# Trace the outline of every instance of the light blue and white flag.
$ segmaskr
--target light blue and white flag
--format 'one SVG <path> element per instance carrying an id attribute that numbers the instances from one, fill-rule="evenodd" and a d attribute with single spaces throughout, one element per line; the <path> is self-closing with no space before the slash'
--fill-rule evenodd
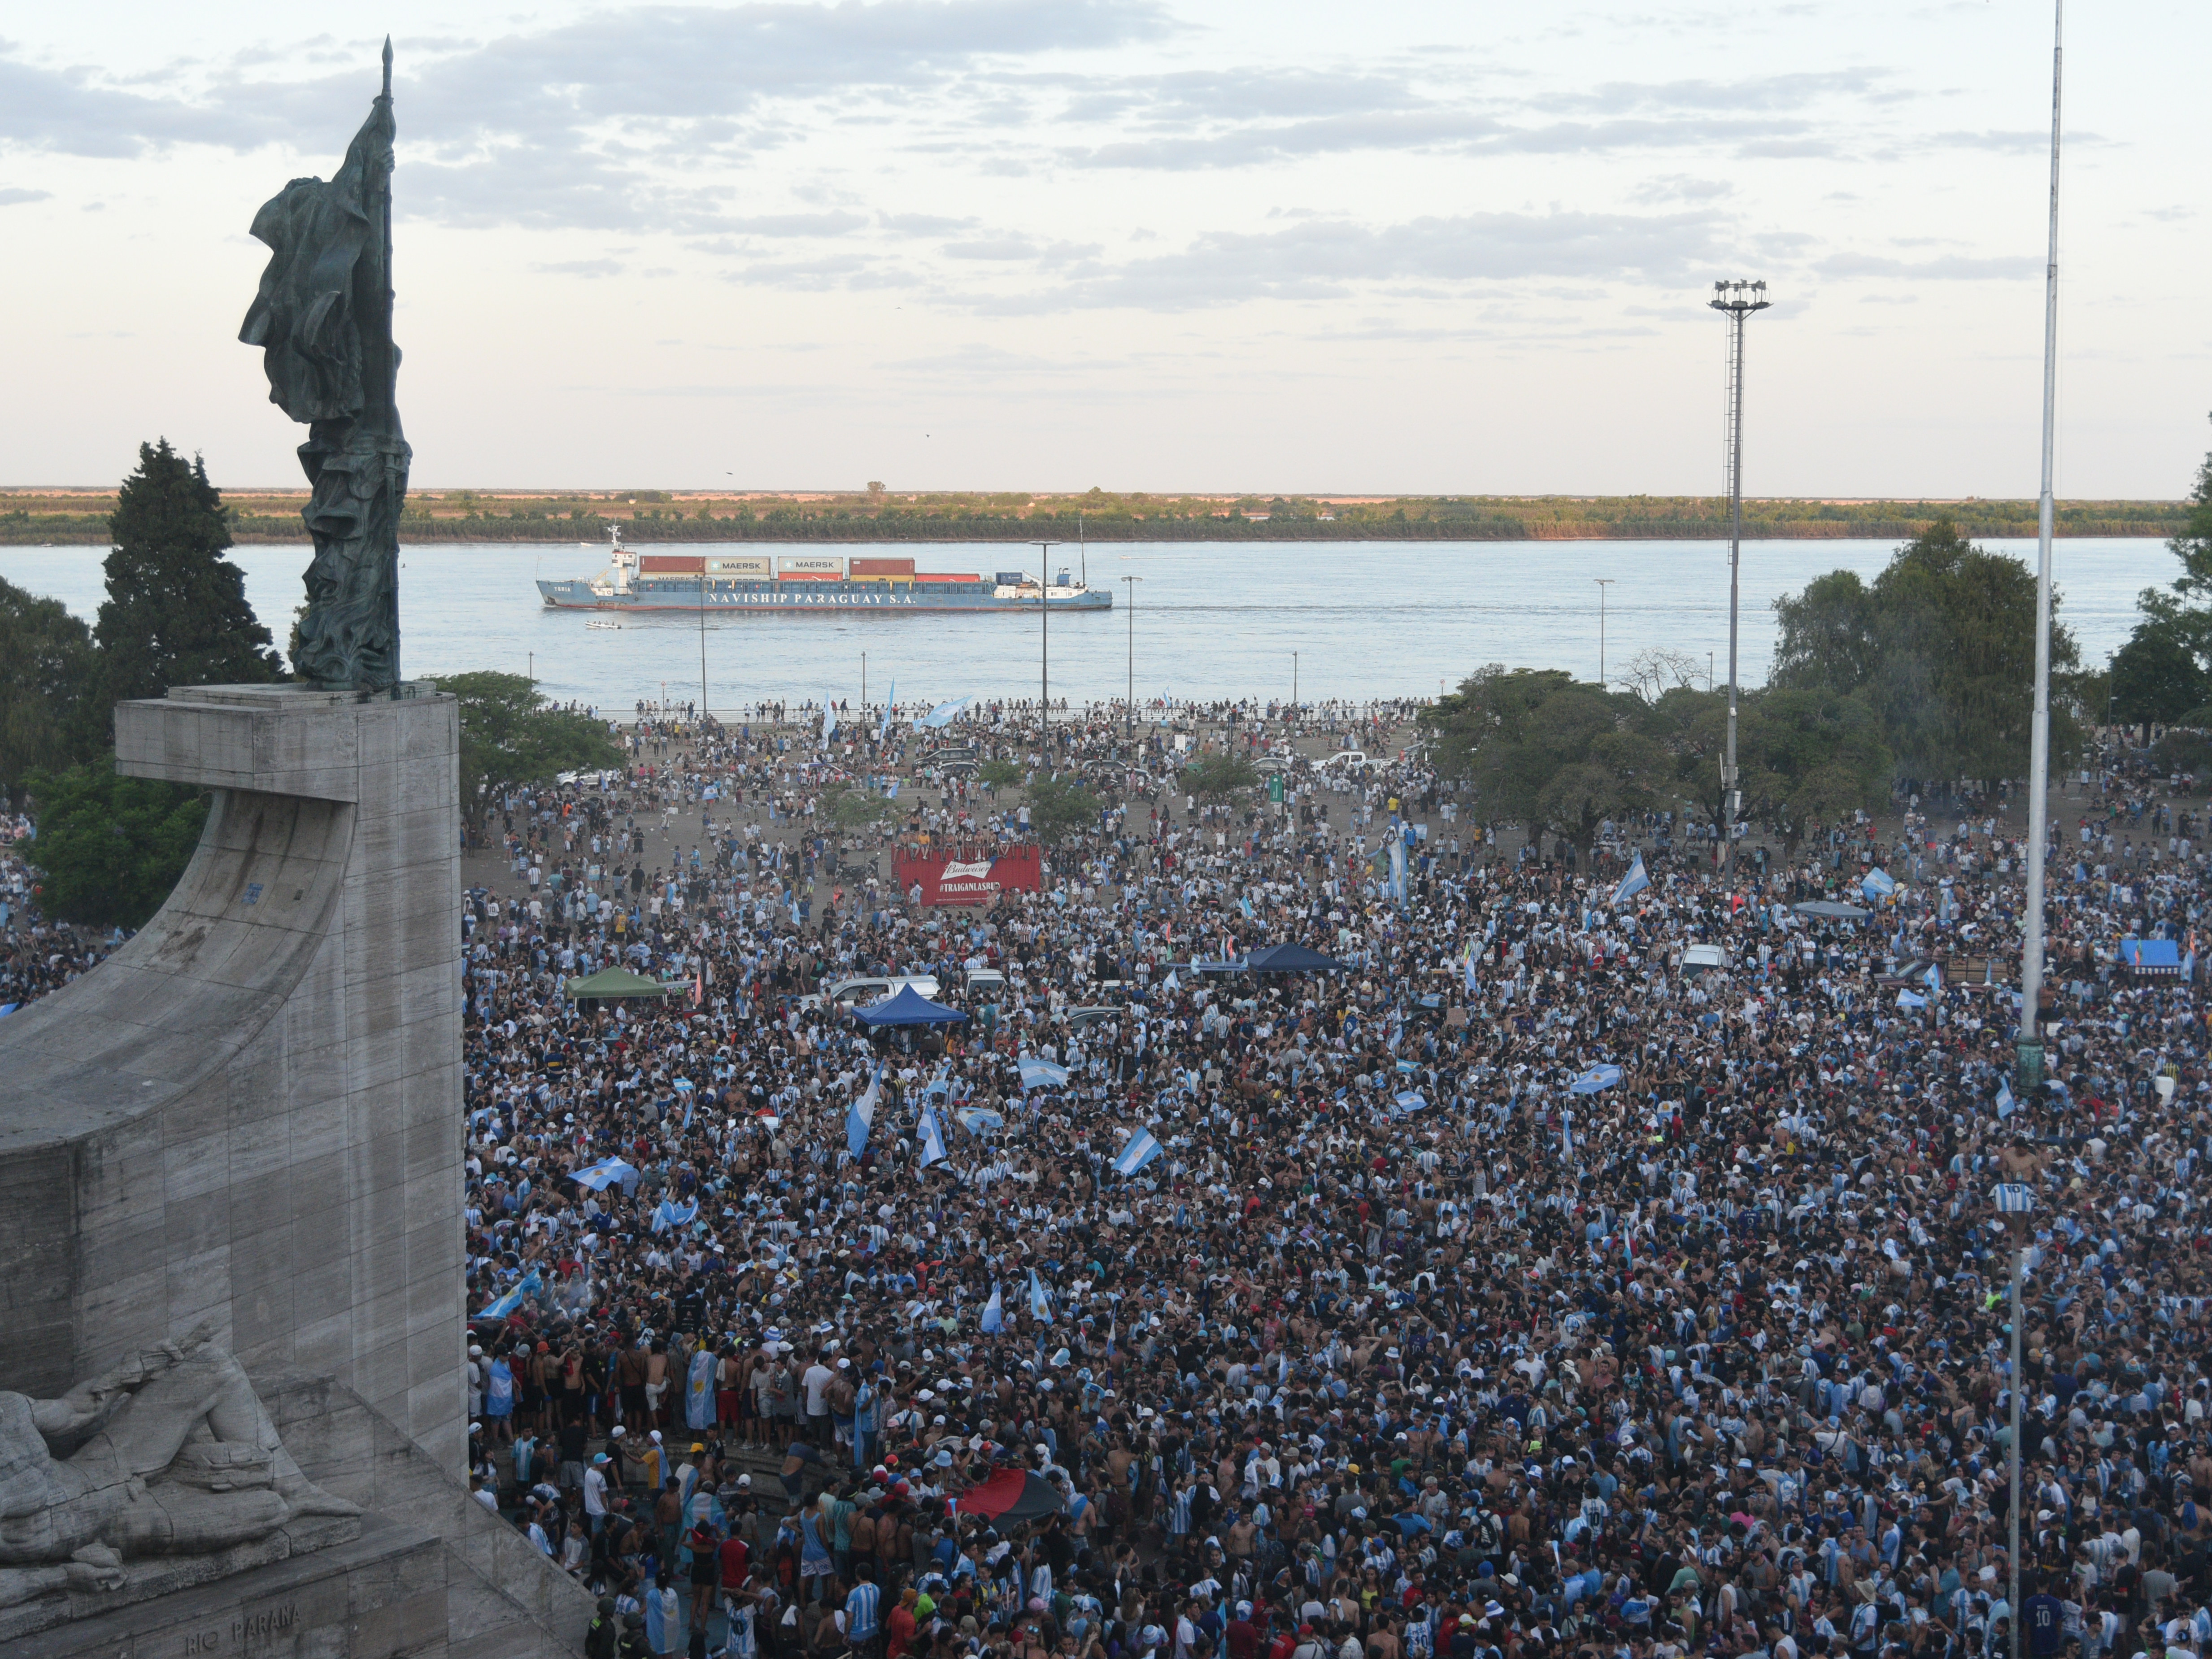
<path id="1" fill-rule="evenodd" d="M 1928 998 L 1900 987 L 1897 1000 L 1897 1006 L 1905 1010 L 1921 1010 L 1928 1007 Z"/>
<path id="2" fill-rule="evenodd" d="M 956 1110 L 956 1118 L 969 1133 L 980 1136 L 1004 1128 L 1006 1121 L 1002 1114 L 992 1109 L 972 1107 Z"/>
<path id="3" fill-rule="evenodd" d="M 939 703 L 918 722 L 919 726 L 929 729 L 939 729 L 950 724 L 976 701 L 973 694 Z"/>
<path id="4" fill-rule="evenodd" d="M 1651 884 L 1640 851 L 1636 854 L 1630 868 L 1613 893 L 1612 904 L 1616 908 L 1635 895 L 1650 888 Z"/>
<path id="5" fill-rule="evenodd" d="M 1389 896 L 1403 908 L 1407 901 L 1406 848 L 1402 836 L 1393 835 L 1390 843 L 1390 863 Z"/>
<path id="6" fill-rule="evenodd" d="M 1000 1287 L 994 1283 L 989 1297 L 981 1312 L 981 1328 L 984 1334 L 997 1334 L 1003 1329 L 1003 1308 Z"/>
<path id="7" fill-rule="evenodd" d="M 1048 1324 L 1054 1322 L 1051 1294 L 1033 1267 L 1029 1272 L 1029 1293 L 1030 1311 L 1033 1318 Z"/>
<path id="8" fill-rule="evenodd" d="M 1569 1086 L 1569 1093 L 1578 1096 L 1591 1095 L 1619 1084 L 1624 1073 L 1618 1065 L 1601 1064 L 1593 1066 L 1572 1080 Z"/>
<path id="9" fill-rule="evenodd" d="M 933 1107 L 924 1109 L 919 1127 L 918 1136 L 921 1150 L 920 1167 L 926 1169 L 945 1158 L 946 1153 L 941 1130 Z"/>
<path id="10" fill-rule="evenodd" d="M 1125 1177 L 1133 1176 L 1162 1152 L 1160 1145 L 1148 1129 L 1140 1127 L 1134 1130 L 1113 1161 L 1114 1170 Z"/>
<path id="11" fill-rule="evenodd" d="M 879 1066 L 875 1069 L 866 1089 L 848 1109 L 846 1123 L 848 1153 L 858 1159 L 866 1145 L 885 1067 Z"/>
<path id="12" fill-rule="evenodd" d="M 892 710 L 896 703 L 896 681 L 894 678 L 885 704 L 877 738 L 878 742 L 881 743 L 886 738 L 892 716 Z"/>
<path id="13" fill-rule="evenodd" d="M 1409 1115 L 1425 1109 L 1428 1103 L 1424 1096 L 1415 1090 L 1399 1092 L 1395 1097 L 1394 1103 L 1398 1114 L 1401 1115 Z"/>
<path id="14" fill-rule="evenodd" d="M 1067 1083 L 1070 1074 L 1066 1067 L 1037 1058 L 1022 1058 L 1018 1063 L 1022 1083 L 1025 1090 L 1063 1086 Z"/>
<path id="15" fill-rule="evenodd" d="M 821 740 L 824 744 L 828 743 L 836 729 L 838 722 L 834 700 L 825 696 L 823 708 L 823 718 Z"/>
<path id="16" fill-rule="evenodd" d="M 597 1164 L 573 1172 L 569 1178 L 594 1191 L 604 1191 L 610 1186 L 635 1179 L 640 1172 L 618 1158 L 610 1158 Z"/>
<path id="17" fill-rule="evenodd" d="M 533 1266 L 518 1284 L 492 1302 L 477 1315 L 477 1318 L 505 1318 L 518 1310 L 526 1297 L 536 1294 L 541 1289 L 542 1280 L 539 1269 Z"/>
<path id="18" fill-rule="evenodd" d="M 657 1234 L 673 1228 L 687 1225 L 696 1219 L 698 1213 L 698 1201 L 695 1199 L 688 1206 L 678 1207 L 672 1198 L 665 1197 L 653 1211 L 651 1221 L 651 1231 Z"/>
<path id="19" fill-rule="evenodd" d="M 1480 941 L 1470 939 L 1465 947 L 1462 961 L 1463 979 L 1466 989 L 1470 995 L 1480 995 L 1477 965 L 1480 946 Z"/>
<path id="20" fill-rule="evenodd" d="M 1943 989 L 1943 980 L 1940 964 L 1931 963 L 1924 977 L 1930 994 L 1940 996 Z"/>
<path id="21" fill-rule="evenodd" d="M 1896 883 L 1885 870 L 1876 867 L 1869 872 L 1861 883 L 1862 891 L 1869 901 L 1877 901 L 1892 896 L 1896 890 Z"/>
<path id="22" fill-rule="evenodd" d="M 2008 1079 L 2001 1079 L 1996 1103 L 1996 1111 L 2001 1121 L 2009 1116 L 2018 1109 L 2016 1101 L 2009 1087 Z"/>

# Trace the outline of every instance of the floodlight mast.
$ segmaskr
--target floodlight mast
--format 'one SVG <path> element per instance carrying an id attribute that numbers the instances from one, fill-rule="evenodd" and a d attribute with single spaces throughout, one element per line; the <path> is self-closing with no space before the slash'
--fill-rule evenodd
<path id="1" fill-rule="evenodd" d="M 1724 452 L 1731 506 L 1729 623 L 1729 686 L 1723 778 L 1723 826 L 1726 875 L 1733 878 L 1736 853 L 1736 823 L 1742 806 L 1737 768 L 1739 600 L 1741 531 L 1741 465 L 1744 325 L 1748 316 L 1771 305 L 1765 281 L 1717 281 L 1709 306 L 1723 313 L 1727 322 L 1727 410 Z"/>
<path id="2" fill-rule="evenodd" d="M 2027 861 L 2027 902 L 2024 929 L 2021 1017 L 2016 1030 L 2017 1070 L 2022 1085 L 2036 1088 L 2041 1085 L 2044 1057 L 2040 1035 L 2040 1002 L 2045 966 L 2045 902 L 2049 771 L 2049 690 L 2052 599 L 2056 374 L 2057 337 L 2059 194 L 2063 52 L 2063 0 L 2055 0 L 2051 162 L 2040 477 L 2034 683 L 2032 722 Z"/>

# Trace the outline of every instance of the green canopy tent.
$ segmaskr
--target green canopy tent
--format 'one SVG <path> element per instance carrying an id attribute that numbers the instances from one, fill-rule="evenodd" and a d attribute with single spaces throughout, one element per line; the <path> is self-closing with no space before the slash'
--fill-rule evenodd
<path id="1" fill-rule="evenodd" d="M 664 997 L 677 990 L 689 990 L 688 987 L 670 987 L 620 967 L 610 966 L 587 976 L 567 981 L 565 988 L 568 997 L 577 1001 L 654 998 Z"/>

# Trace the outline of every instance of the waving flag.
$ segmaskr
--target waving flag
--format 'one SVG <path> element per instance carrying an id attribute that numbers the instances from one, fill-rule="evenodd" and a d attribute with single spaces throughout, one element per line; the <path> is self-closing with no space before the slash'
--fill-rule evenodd
<path id="1" fill-rule="evenodd" d="M 981 1329 L 986 1334 L 997 1334 L 1003 1329 L 1003 1309 L 1000 1288 L 994 1283 L 990 1297 L 981 1312 Z"/>
<path id="2" fill-rule="evenodd" d="M 867 1142 L 885 1068 L 879 1066 L 874 1071 L 867 1088 L 848 1109 L 846 1122 L 848 1152 L 855 1158 L 860 1158 Z"/>
<path id="3" fill-rule="evenodd" d="M 1029 1272 L 1029 1295 L 1030 1311 L 1033 1318 L 1048 1324 L 1054 1323 L 1051 1294 L 1033 1267 Z"/>
<path id="4" fill-rule="evenodd" d="M 921 1148 L 921 1167 L 926 1169 L 946 1158 L 946 1152 L 940 1127 L 933 1107 L 924 1109 L 917 1133 Z"/>
<path id="5" fill-rule="evenodd" d="M 2017 1103 L 2010 1090 L 2008 1079 L 2001 1079 L 1996 1103 L 1996 1111 L 2001 1121 L 2013 1114 L 2017 1109 Z"/>
<path id="6" fill-rule="evenodd" d="M 1403 908 L 1407 900 L 1406 848 L 1402 836 L 1393 835 L 1390 844 L 1390 871 L 1389 896 Z"/>
<path id="7" fill-rule="evenodd" d="M 1636 854 L 1631 867 L 1613 892 L 1612 904 L 1616 908 L 1637 894 L 1650 888 L 1651 884 L 1640 851 Z"/>
<path id="8" fill-rule="evenodd" d="M 1462 959 L 1463 981 L 1467 990 L 1470 994 L 1478 994 L 1480 990 L 1477 969 L 1480 941 L 1470 939 L 1466 945 Z"/>
<path id="9" fill-rule="evenodd" d="M 821 742 L 826 745 L 837 728 L 837 716 L 834 701 L 825 696 L 823 708 L 823 718 L 821 737 Z"/>
<path id="10" fill-rule="evenodd" d="M 957 1121 L 972 1134 L 979 1136 L 1003 1128 L 1006 1121 L 1002 1114 L 988 1108 L 972 1107 L 957 1109 L 955 1114 Z"/>
<path id="11" fill-rule="evenodd" d="M 1018 1062 L 1024 1089 L 1030 1089 L 1063 1086 L 1067 1083 L 1070 1074 L 1066 1067 L 1037 1058 L 1024 1058 Z"/>
<path id="12" fill-rule="evenodd" d="M 1892 896 L 1896 890 L 1896 883 L 1885 870 L 1876 867 L 1869 872 L 1861 883 L 1862 891 L 1869 901 L 1877 901 Z"/>
<path id="13" fill-rule="evenodd" d="M 526 1297 L 536 1294 L 541 1289 L 542 1280 L 539 1269 L 533 1266 L 517 1285 L 491 1303 L 476 1316 L 482 1318 L 505 1318 L 518 1310 Z"/>
<path id="14" fill-rule="evenodd" d="M 878 743 L 881 743 L 886 737 L 892 716 L 892 710 L 896 703 L 896 681 L 894 678 L 884 707 L 877 737 Z"/>
<path id="15" fill-rule="evenodd" d="M 698 1213 L 698 1204 L 696 1199 L 686 1207 L 678 1207 L 671 1198 L 665 1197 L 655 1209 L 651 1218 L 651 1231 L 656 1234 L 672 1228 L 686 1225 L 695 1220 Z"/>
<path id="16" fill-rule="evenodd" d="M 918 722 L 921 726 L 930 729 L 939 729 L 948 725 L 976 700 L 971 695 L 939 703 Z"/>
<path id="17" fill-rule="evenodd" d="M 1900 988 L 1897 1000 L 1897 1005 L 1900 1009 L 1911 1010 L 1925 1009 L 1928 1005 L 1927 997 Z"/>
<path id="18" fill-rule="evenodd" d="M 611 1185 L 635 1179 L 640 1172 L 618 1158 L 610 1158 L 597 1164 L 573 1172 L 569 1178 L 595 1191 L 603 1191 Z"/>
<path id="19" fill-rule="evenodd" d="M 1146 1128 L 1139 1127 L 1133 1131 L 1113 1162 L 1114 1169 L 1125 1177 L 1134 1176 L 1163 1151 L 1155 1137 Z"/>
<path id="20" fill-rule="evenodd" d="M 1623 1075 L 1621 1068 L 1617 1065 L 1601 1064 L 1591 1066 L 1569 1084 L 1569 1092 L 1577 1096 L 1591 1095 L 1619 1084 Z"/>
<path id="21" fill-rule="evenodd" d="M 1424 1096 L 1416 1091 L 1407 1091 L 1398 1093 L 1395 1097 L 1394 1103 L 1398 1113 L 1402 1115 L 1407 1115 L 1425 1109 L 1428 1103 Z"/>

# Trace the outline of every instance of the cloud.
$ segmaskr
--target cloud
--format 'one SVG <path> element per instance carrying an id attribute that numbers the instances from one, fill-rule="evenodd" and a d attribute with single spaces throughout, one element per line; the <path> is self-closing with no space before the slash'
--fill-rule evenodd
<path id="1" fill-rule="evenodd" d="M 15 187 L 0 187 L 0 208 L 51 199 L 52 192 L 47 191 Z"/>
<path id="2" fill-rule="evenodd" d="M 626 262 L 612 258 L 595 258 L 537 264 L 531 268 L 539 273 L 598 277 L 621 275 L 629 269 Z"/>
<path id="3" fill-rule="evenodd" d="M 1564 211 L 1540 215 L 1490 213 L 1428 217 L 1373 228 L 1339 221 L 1309 221 L 1262 234 L 1216 233 L 1200 237 L 1182 251 L 1106 267 L 1077 268 L 1060 286 L 1027 296 L 984 300 L 984 309 L 1023 311 L 1125 307 L 1172 312 L 1268 299 L 1326 301 L 1376 284 L 1426 283 L 1453 284 L 1544 278 L 1680 280 L 1712 265 L 1724 250 L 1718 216 L 1696 210 L 1646 216 Z"/>
<path id="4" fill-rule="evenodd" d="M 1910 280 L 2010 280 L 2043 270 L 2045 261 L 2033 255 L 1977 257 L 1949 256 L 1925 260 L 1910 261 L 1861 253 L 1838 253 L 1819 261 L 1815 267 L 1820 275 L 1835 278 L 1874 277 Z"/>

